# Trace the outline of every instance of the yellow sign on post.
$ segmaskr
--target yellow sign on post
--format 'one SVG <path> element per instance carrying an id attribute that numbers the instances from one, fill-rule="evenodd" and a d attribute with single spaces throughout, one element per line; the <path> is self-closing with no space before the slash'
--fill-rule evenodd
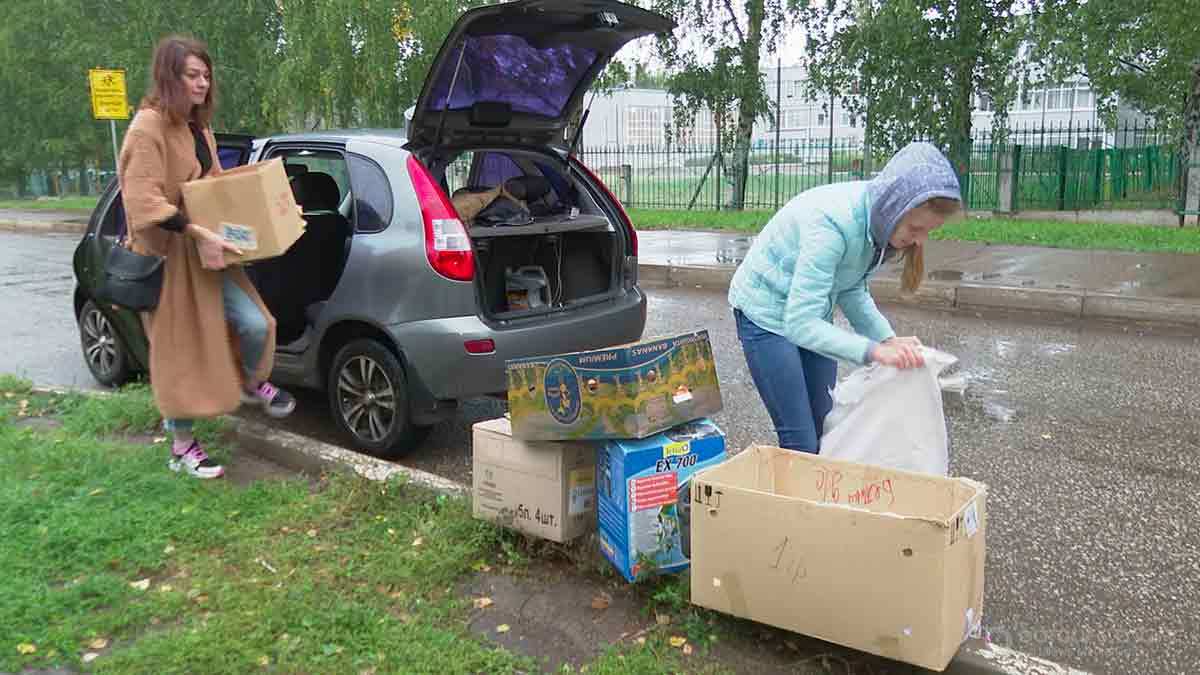
<path id="1" fill-rule="evenodd" d="M 89 74 L 91 100 L 94 118 L 100 120 L 124 120 L 129 119 L 129 107 L 127 101 L 125 74 L 124 69 L 90 69 Z"/>

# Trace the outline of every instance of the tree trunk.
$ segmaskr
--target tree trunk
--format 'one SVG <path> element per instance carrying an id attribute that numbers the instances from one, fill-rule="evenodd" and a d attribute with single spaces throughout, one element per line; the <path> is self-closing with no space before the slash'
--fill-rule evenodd
<path id="1" fill-rule="evenodd" d="M 968 12 L 975 4 L 969 0 L 960 0 L 956 5 L 956 41 L 961 54 L 965 55 L 970 54 L 971 58 L 962 58 L 954 73 L 952 87 L 954 97 L 952 106 L 949 145 L 950 159 L 958 176 L 964 202 L 964 209 L 968 208 L 969 192 L 969 173 L 973 101 L 974 93 L 973 68 L 978 50 L 973 43 L 978 37 L 978 27 L 972 24 L 975 18 L 968 16 Z"/>
<path id="2" fill-rule="evenodd" d="M 79 161 L 78 191 L 81 196 L 88 196 L 89 192 L 88 167 L 88 163 L 86 159 L 81 157 Z"/>
<path id="3" fill-rule="evenodd" d="M 746 4 L 749 15 L 748 28 L 742 50 L 737 136 L 733 161 L 733 183 L 732 208 L 739 210 L 744 208 L 749 169 L 749 156 L 754 124 L 761 104 L 760 97 L 761 90 L 759 68 L 760 53 L 764 15 L 764 0 L 750 0 Z"/>
<path id="4" fill-rule="evenodd" d="M 1200 195 L 1194 193 L 1200 192 L 1200 185 L 1193 186 L 1194 178 L 1195 160 L 1200 143 L 1200 57 L 1191 63 L 1191 82 L 1185 97 L 1183 117 L 1184 131 L 1181 147 L 1180 198 L 1181 212 L 1179 223 L 1181 227 L 1186 224 L 1188 211 L 1193 211 L 1200 206 Z M 1200 227 L 1200 215 L 1193 214 L 1196 218 L 1196 223 Z"/>

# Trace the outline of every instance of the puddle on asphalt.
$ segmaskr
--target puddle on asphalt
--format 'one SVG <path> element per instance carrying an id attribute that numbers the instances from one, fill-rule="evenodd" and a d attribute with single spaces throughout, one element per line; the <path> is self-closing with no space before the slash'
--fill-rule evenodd
<path id="1" fill-rule="evenodd" d="M 996 421 L 1003 423 L 1009 423 L 1013 421 L 1016 415 L 1016 410 L 997 400 L 983 400 L 983 411 L 986 416 Z"/>
<path id="2" fill-rule="evenodd" d="M 1018 417 L 1018 411 L 1010 399 L 1008 390 L 997 386 L 995 371 L 987 368 L 976 367 L 960 371 L 969 384 L 963 396 L 954 398 L 960 399 L 963 408 L 981 410 L 986 418 L 1004 424 L 1012 423 Z"/>
<path id="3" fill-rule="evenodd" d="M 962 281 L 965 275 L 962 271 L 956 270 L 936 270 L 929 273 L 928 278 L 934 281 Z"/>
<path id="4" fill-rule="evenodd" d="M 716 259 L 718 263 L 737 265 L 743 261 L 753 242 L 753 237 L 749 236 L 734 237 L 722 238 L 718 245 L 716 253 Z"/>

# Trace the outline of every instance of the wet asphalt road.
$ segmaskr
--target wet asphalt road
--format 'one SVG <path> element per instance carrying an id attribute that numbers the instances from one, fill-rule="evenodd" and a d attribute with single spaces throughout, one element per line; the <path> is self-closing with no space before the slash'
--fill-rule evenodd
<path id="1" fill-rule="evenodd" d="M 1192 636 L 1195 617 L 1200 616 L 1200 384 L 1200 341 L 1194 331 L 930 311 L 888 306 L 896 329 L 958 356 L 969 381 L 965 396 L 947 395 L 953 473 L 988 483 L 988 550 L 985 625 L 997 642 L 1098 673 L 1181 673 L 1200 671 L 1200 648 Z M 0 372 L 19 373 L 41 384 L 92 386 L 80 356 L 70 306 L 71 276 L 69 260 L 75 237 L 0 234 Z M 717 418 L 733 449 L 775 440 L 744 363 L 723 296 L 700 291 L 652 289 L 647 337 L 704 328 L 711 332 L 726 408 Z M 440 425 L 403 463 L 469 482 L 469 423 L 503 413 L 500 402 L 475 400 L 461 407 L 457 420 Z M 283 426 L 339 443 L 321 395 L 300 394 L 301 410 Z"/>

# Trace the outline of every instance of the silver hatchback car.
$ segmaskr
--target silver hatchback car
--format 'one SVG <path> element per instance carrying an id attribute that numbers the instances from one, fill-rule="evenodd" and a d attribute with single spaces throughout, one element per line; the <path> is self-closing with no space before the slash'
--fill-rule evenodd
<path id="1" fill-rule="evenodd" d="M 471 10 L 460 17 L 437 56 L 405 132 L 384 130 L 328 131 L 261 138 L 219 136 L 220 158 L 225 167 L 281 157 L 307 221 L 306 232 L 284 256 L 249 266 L 248 272 L 278 322 L 278 346 L 273 379 L 283 384 L 327 391 L 332 417 L 358 447 L 375 454 L 400 452 L 418 443 L 422 430 L 451 415 L 461 399 L 506 392 L 505 360 L 603 347 L 638 340 L 646 322 L 646 297 L 637 284 L 637 236 L 629 217 L 605 185 L 573 155 L 566 128 L 581 113 L 586 90 L 615 54 L 629 40 L 672 29 L 674 24 L 660 15 L 609 0 L 520 0 Z M 99 381 L 114 385 L 146 365 L 146 341 L 136 317 L 92 301 L 105 255 L 126 227 L 119 193 L 114 183 L 103 196 L 75 256 L 76 307 L 85 359 Z M 499 186 L 523 207 L 503 198 L 469 219 L 459 214 L 454 203 Z"/>

